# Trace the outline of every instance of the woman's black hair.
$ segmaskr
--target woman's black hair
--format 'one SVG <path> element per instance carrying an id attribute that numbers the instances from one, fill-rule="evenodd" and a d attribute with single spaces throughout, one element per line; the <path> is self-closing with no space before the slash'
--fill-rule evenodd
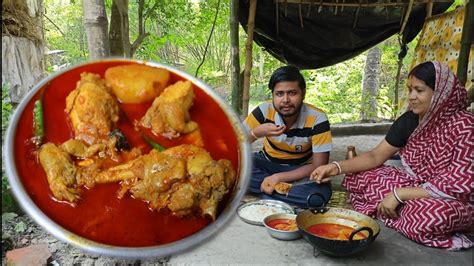
<path id="1" fill-rule="evenodd" d="M 292 66 L 284 66 L 275 70 L 272 75 L 269 81 L 268 88 L 273 92 L 275 85 L 280 82 L 289 81 L 297 81 L 300 88 L 302 89 L 303 93 L 304 93 L 306 88 L 306 84 L 304 78 L 296 67 Z"/>
<path id="2" fill-rule="evenodd" d="M 436 73 L 434 65 L 432 62 L 424 62 L 414 67 L 410 72 L 408 76 L 413 76 L 423 81 L 434 91 L 435 89 Z"/>

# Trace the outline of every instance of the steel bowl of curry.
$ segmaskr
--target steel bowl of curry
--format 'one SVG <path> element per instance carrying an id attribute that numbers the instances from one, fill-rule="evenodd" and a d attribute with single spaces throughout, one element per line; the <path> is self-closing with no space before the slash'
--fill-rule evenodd
<path id="1" fill-rule="evenodd" d="M 57 238 L 90 253 L 129 258 L 161 257 L 183 251 L 208 239 L 226 224 L 236 210 L 248 184 L 251 166 L 249 146 L 238 116 L 214 90 L 198 79 L 173 67 L 157 63 L 126 59 L 105 59 L 77 65 L 48 77 L 35 86 L 19 104 L 10 122 L 5 141 L 7 175 L 12 190 L 23 209 L 39 224 Z"/>
<path id="2" fill-rule="evenodd" d="M 300 233 L 295 220 L 296 216 L 295 214 L 281 213 L 278 213 L 269 215 L 264 218 L 263 223 L 267 230 L 270 235 L 275 238 L 281 240 L 293 240 L 297 239 L 301 237 L 301 233 Z"/>

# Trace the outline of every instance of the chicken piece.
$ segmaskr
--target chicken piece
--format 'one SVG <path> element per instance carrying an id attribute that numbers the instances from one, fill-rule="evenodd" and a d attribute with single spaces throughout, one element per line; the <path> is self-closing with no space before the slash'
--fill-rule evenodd
<path id="1" fill-rule="evenodd" d="M 74 139 L 71 139 L 61 144 L 60 148 L 69 154 L 79 158 L 88 158 L 96 154 L 97 153 L 102 152 L 106 149 L 106 145 L 102 143 L 89 146 L 78 140 Z"/>
<path id="2" fill-rule="evenodd" d="M 73 203 L 79 200 L 81 191 L 77 186 L 77 181 L 80 173 L 70 158 L 69 154 L 59 148 L 59 147 L 52 143 L 47 143 L 42 145 L 39 152 L 39 158 L 42 166 L 46 173 L 50 189 L 56 199 L 63 200 Z"/>
<path id="3" fill-rule="evenodd" d="M 76 89 L 69 94 L 66 99 L 66 111 L 70 118 L 76 139 L 81 140 L 90 145 L 98 143 L 108 139 L 109 132 L 115 129 L 117 121 L 119 120 L 119 107 L 117 101 L 106 86 L 104 81 L 100 79 L 100 75 L 89 73 L 81 73 L 81 79 L 77 84 Z"/>
<path id="4" fill-rule="evenodd" d="M 163 154 L 156 150 L 151 150 L 149 154 L 143 155 L 124 164 L 121 164 L 110 168 L 103 172 L 99 173 L 96 178 L 96 182 L 101 183 L 107 183 L 131 179 L 146 180 L 147 182 L 153 180 L 153 189 L 159 191 L 163 191 L 167 189 L 171 186 L 173 179 L 182 179 L 185 175 L 185 165 L 183 160 L 177 160 Z"/>
<path id="5" fill-rule="evenodd" d="M 204 215 L 208 215 L 215 219 L 219 202 L 235 183 L 235 173 L 229 160 L 223 160 L 215 161 L 205 149 L 188 144 L 184 144 L 160 152 L 153 150 L 149 153 L 127 163 L 113 167 L 98 174 L 94 181 L 104 183 L 122 181 L 118 197 L 122 197 L 129 191 L 134 197 L 148 202 L 151 209 L 160 210 L 166 208 L 179 216 L 188 215 L 197 211 Z"/>
<path id="6" fill-rule="evenodd" d="M 189 183 L 180 183 L 176 185 L 176 190 L 172 194 L 169 201 L 168 207 L 175 215 L 182 216 L 187 215 L 193 212 L 196 208 L 199 201 L 199 196 L 194 187 Z"/>
<path id="7" fill-rule="evenodd" d="M 150 128 L 154 134 L 160 134 L 170 139 L 179 137 L 182 134 L 187 134 L 199 128 L 196 122 L 190 120 L 189 110 L 193 104 L 194 94 L 191 81 L 179 81 L 168 87 L 162 92 L 160 96 L 155 99 L 151 107 L 147 111 L 145 115 L 141 120 L 140 124 L 146 128 Z"/>

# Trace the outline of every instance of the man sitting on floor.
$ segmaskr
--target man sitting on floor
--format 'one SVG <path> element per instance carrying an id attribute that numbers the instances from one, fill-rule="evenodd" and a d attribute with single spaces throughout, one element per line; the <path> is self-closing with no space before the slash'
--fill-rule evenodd
<path id="1" fill-rule="evenodd" d="M 307 179 L 314 168 L 328 163 L 329 153 L 332 147 L 332 140 L 329 122 L 325 113 L 314 106 L 304 102 L 306 87 L 304 78 L 296 67 L 285 66 L 276 70 L 272 75 L 269 82 L 269 88 L 272 92 L 272 100 L 263 103 L 253 110 L 244 122 L 251 142 L 259 138 L 264 138 L 263 150 L 253 154 L 253 168 L 249 191 L 257 194 L 261 194 L 263 198 L 282 200 L 294 206 L 307 206 L 307 197 L 314 193 L 319 193 L 325 196 L 310 196 L 310 206 L 319 206 L 326 202 L 330 199 L 332 192 L 330 184 L 321 184 L 311 183 L 290 188 L 288 195 L 281 195 L 274 191 L 275 185 L 280 182 L 290 182 Z"/>

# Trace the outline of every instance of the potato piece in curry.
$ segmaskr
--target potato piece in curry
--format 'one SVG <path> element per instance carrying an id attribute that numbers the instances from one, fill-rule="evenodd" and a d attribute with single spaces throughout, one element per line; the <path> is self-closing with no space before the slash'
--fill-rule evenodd
<path id="1" fill-rule="evenodd" d="M 130 65 L 125 65 L 108 68 L 105 74 L 106 83 L 111 86 L 113 92 L 122 103 L 145 103 L 151 101 L 161 94 L 161 93 L 165 88 L 168 83 L 169 77 L 169 71 L 165 69 L 152 67 L 143 65 L 137 65 L 134 64 Z"/>
<path id="2" fill-rule="evenodd" d="M 179 137 L 182 134 L 186 134 L 198 129 L 198 124 L 191 120 L 189 110 L 192 106 L 195 95 L 194 94 L 191 81 L 179 81 L 174 84 L 167 87 L 160 96 L 155 99 L 152 105 L 141 120 L 141 125 L 146 128 L 151 128 L 152 132 L 155 134 L 164 136 L 170 139 Z"/>
<path id="3" fill-rule="evenodd" d="M 70 118 L 76 139 L 81 140 L 90 145 L 106 141 L 110 132 L 115 129 L 117 121 L 119 120 L 119 107 L 116 98 L 112 95 L 99 75 L 90 73 L 81 73 L 81 79 L 77 84 L 76 89 L 69 94 L 66 99 L 66 111 Z"/>

